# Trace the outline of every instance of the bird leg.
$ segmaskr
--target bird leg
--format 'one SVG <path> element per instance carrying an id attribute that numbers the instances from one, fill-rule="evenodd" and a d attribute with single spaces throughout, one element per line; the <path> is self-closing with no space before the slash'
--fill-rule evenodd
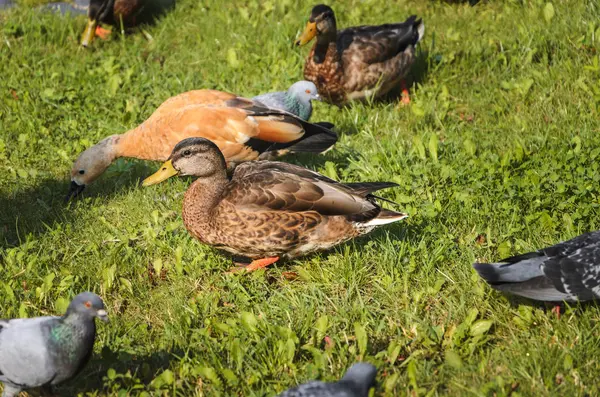
<path id="1" fill-rule="evenodd" d="M 96 28 L 95 33 L 95 35 L 99 37 L 104 40 L 107 40 L 110 36 L 112 32 L 111 30 L 105 29 L 98 25 Z"/>
<path id="2" fill-rule="evenodd" d="M 551 311 L 557 316 L 557 319 L 560 319 L 561 313 L 561 306 L 559 305 L 555 305 L 552 309 Z"/>
<path id="3" fill-rule="evenodd" d="M 268 266 L 278 261 L 280 257 L 269 257 L 265 258 L 254 260 L 249 264 L 245 263 L 236 262 L 236 267 L 230 270 L 229 273 L 233 273 L 239 271 L 244 270 L 248 272 L 254 271 Z"/>
<path id="4" fill-rule="evenodd" d="M 408 89 L 405 78 L 400 81 L 401 91 L 401 104 L 406 105 L 410 104 L 410 98 Z"/>

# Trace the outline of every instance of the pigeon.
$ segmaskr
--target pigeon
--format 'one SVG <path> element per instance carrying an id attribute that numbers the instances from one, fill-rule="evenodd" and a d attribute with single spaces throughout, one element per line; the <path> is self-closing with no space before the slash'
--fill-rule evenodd
<path id="1" fill-rule="evenodd" d="M 18 395 L 21 390 L 36 387 L 50 388 L 74 377 L 83 367 L 91 356 L 95 339 L 96 328 L 94 318 L 97 317 L 104 321 L 109 321 L 101 298 L 91 292 L 85 292 L 76 296 L 69 305 L 66 313 L 63 317 L 50 316 L 22 319 L 0 320 L 0 381 L 4 383 L 3 397 L 12 397 Z"/>
<path id="2" fill-rule="evenodd" d="M 310 382 L 285 391 L 278 396 L 280 397 L 368 397 L 370 389 L 375 386 L 375 379 L 377 370 L 375 366 L 367 363 L 356 363 L 349 369 L 341 380 L 337 382 L 329 383 L 317 381 Z"/>
<path id="3" fill-rule="evenodd" d="M 575 238 L 541 250 L 508 258 L 496 263 L 475 263 L 473 266 L 480 276 L 495 289 L 535 300 L 553 302 L 565 301 L 569 302 L 593 300 L 600 298 L 600 230 L 581 235 Z"/>
<path id="4" fill-rule="evenodd" d="M 285 111 L 293 114 L 306 121 L 310 119 L 312 112 L 311 100 L 321 100 L 314 83 L 307 81 L 299 81 L 295 83 L 286 91 L 268 93 L 257 96 L 251 99 L 259 102 L 267 107 Z"/>

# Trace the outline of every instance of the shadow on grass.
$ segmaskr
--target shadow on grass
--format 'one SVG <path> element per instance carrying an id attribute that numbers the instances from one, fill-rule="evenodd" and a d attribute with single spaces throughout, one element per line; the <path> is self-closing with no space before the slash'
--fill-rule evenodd
<path id="1" fill-rule="evenodd" d="M 141 180 L 152 173 L 155 168 L 149 161 L 147 165 L 137 161 L 127 167 L 126 172 L 116 172 L 111 168 L 101 179 L 90 186 L 77 198 L 68 202 L 65 199 L 69 190 L 70 180 L 44 179 L 34 186 L 0 194 L 0 248 L 7 248 L 17 246 L 30 234 L 37 236 L 44 234 L 57 223 L 64 224 L 72 223 L 75 219 L 75 208 L 80 200 L 87 198 L 96 199 L 109 199 L 139 184 Z"/>
<path id="2" fill-rule="evenodd" d="M 104 379 L 111 368 L 118 374 L 116 378 L 110 381 L 114 385 L 126 390 L 131 388 L 137 384 L 149 385 L 156 376 L 168 368 L 171 360 L 184 355 L 183 351 L 168 352 L 164 351 L 155 352 L 150 355 L 135 355 L 121 351 L 114 351 L 105 346 L 99 355 L 94 355 L 82 371 L 74 380 L 56 388 L 56 394 L 60 396 L 73 396 L 92 391 L 99 391 L 105 388 Z M 131 377 L 121 376 L 130 372 Z"/>

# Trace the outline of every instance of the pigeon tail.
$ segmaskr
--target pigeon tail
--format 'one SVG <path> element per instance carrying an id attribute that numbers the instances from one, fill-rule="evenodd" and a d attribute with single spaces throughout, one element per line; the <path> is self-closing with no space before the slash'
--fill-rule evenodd
<path id="1" fill-rule="evenodd" d="M 497 263 L 477 263 L 473 264 L 474 268 L 484 280 L 490 284 L 523 282 L 544 275 L 540 267 L 548 258 L 543 253 L 535 252 L 509 258 Z"/>
<path id="2" fill-rule="evenodd" d="M 375 381 L 377 370 L 375 366 L 371 364 L 359 362 L 351 366 L 341 380 L 341 381 L 353 383 L 358 390 L 360 390 L 359 396 L 360 395 L 368 396 L 369 390 L 375 386 Z"/>

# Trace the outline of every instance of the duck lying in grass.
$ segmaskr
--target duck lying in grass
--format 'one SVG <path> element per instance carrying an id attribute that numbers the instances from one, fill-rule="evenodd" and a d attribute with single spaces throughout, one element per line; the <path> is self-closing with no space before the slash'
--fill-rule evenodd
<path id="1" fill-rule="evenodd" d="M 473 265 L 478 274 L 496 289 L 540 301 L 586 301 L 600 298 L 600 231 L 587 233 L 570 240 L 533 252 L 508 258 L 496 263 L 477 263 Z"/>
<path id="2" fill-rule="evenodd" d="M 96 35 L 105 38 L 110 34 L 110 31 L 102 29 L 98 23 L 108 24 L 120 28 L 129 28 L 137 26 L 141 24 L 153 22 L 157 17 L 175 6 L 175 0 L 90 0 L 88 12 L 88 24 L 82 36 L 81 45 L 85 47 L 89 46 Z"/>
<path id="3" fill-rule="evenodd" d="M 399 84 L 403 84 L 403 102 L 410 102 L 403 79 L 408 73 L 415 60 L 415 47 L 424 35 L 424 24 L 416 16 L 412 16 L 402 23 L 389 24 L 374 26 L 359 26 L 337 31 L 335 14 L 331 8 L 322 4 L 314 7 L 304 31 L 295 45 L 304 45 L 316 37 L 316 41 L 305 63 L 304 70 L 305 79 L 314 82 L 324 100 L 336 105 L 342 105 L 352 100 L 363 99 L 370 96 L 378 97 L 387 93 Z"/>
<path id="4" fill-rule="evenodd" d="M 225 158 L 216 144 L 204 138 L 188 138 L 176 145 L 169 159 L 156 173 L 145 180 L 144 186 L 155 184 L 175 175 L 188 175 L 197 177 L 185 194 L 183 205 L 183 221 L 189 232 L 200 241 L 253 261 L 244 268 L 249 271 L 267 266 L 282 258 L 293 258 L 329 248 L 355 237 L 370 232 L 374 227 L 405 219 L 406 214 L 381 208 L 371 193 L 397 184 L 386 182 L 342 184 L 302 167 L 286 163 L 266 161 L 248 162 L 237 166 L 230 180 L 227 175 Z"/>
<path id="5" fill-rule="evenodd" d="M 74 197 L 103 173 L 116 158 L 125 157 L 159 161 L 166 161 L 176 144 L 187 137 L 205 137 L 214 142 L 224 155 L 230 170 L 237 164 L 248 160 L 281 155 L 290 152 L 310 152 L 319 153 L 327 150 L 337 142 L 337 135 L 326 127 L 332 125 L 328 123 L 315 124 L 309 123 L 287 112 L 269 108 L 257 102 L 217 90 L 197 90 L 180 94 L 165 101 L 147 120 L 137 127 L 123 134 L 110 136 L 84 151 L 75 162 L 71 171 L 71 189 L 67 198 Z"/>

